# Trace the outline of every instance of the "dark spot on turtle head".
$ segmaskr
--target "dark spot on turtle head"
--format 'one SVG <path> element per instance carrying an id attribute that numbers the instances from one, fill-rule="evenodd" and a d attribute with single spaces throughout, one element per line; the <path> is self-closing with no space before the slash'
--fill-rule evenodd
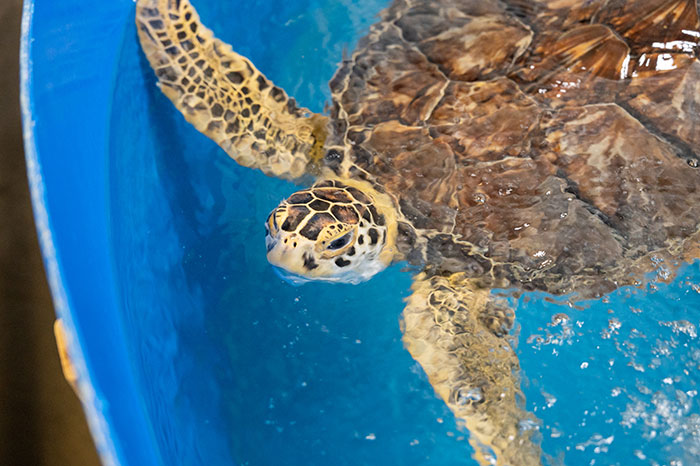
<path id="1" fill-rule="evenodd" d="M 364 243 L 364 237 L 363 235 L 359 235 L 358 239 L 358 243 L 359 245 L 363 245 Z"/>
<path id="2" fill-rule="evenodd" d="M 315 196 L 321 199 L 333 202 L 343 202 L 348 203 L 352 202 L 352 199 L 344 189 L 334 188 L 327 188 L 323 189 L 314 190 Z"/>
<path id="3" fill-rule="evenodd" d="M 268 87 L 269 87 L 269 85 L 265 78 L 263 76 L 259 76 L 257 77 L 258 87 L 260 91 L 262 91 Z"/>
<path id="4" fill-rule="evenodd" d="M 346 260 L 341 257 L 339 257 L 335 260 L 335 264 L 339 267 L 345 267 L 351 264 L 351 261 Z"/>
<path id="5" fill-rule="evenodd" d="M 287 208 L 287 216 L 281 228 L 285 231 L 294 231 L 298 227 L 301 222 L 309 213 L 309 209 L 305 206 L 291 206 Z"/>
<path id="6" fill-rule="evenodd" d="M 309 253 L 308 252 L 303 254 L 303 266 L 308 270 L 312 270 L 318 267 L 318 265 L 315 260 L 313 256 Z"/>
<path id="7" fill-rule="evenodd" d="M 294 194 L 287 199 L 287 202 L 291 204 L 306 204 L 312 200 L 313 200 L 313 196 L 309 192 L 305 191 L 301 191 Z"/>
<path id="8" fill-rule="evenodd" d="M 335 219 L 328 213 L 318 213 L 313 216 L 299 232 L 304 237 L 313 241 L 317 240 L 319 234 L 326 226 L 330 224 L 335 223 Z"/>
<path id="9" fill-rule="evenodd" d="M 355 248 L 353 245 L 348 251 L 347 255 L 350 256 L 354 256 L 356 252 Z"/>
<path id="10" fill-rule="evenodd" d="M 370 228 L 368 232 L 368 234 L 370 238 L 370 243 L 371 245 L 375 245 L 377 243 L 378 239 L 378 233 L 376 229 L 372 228 Z"/>
<path id="11" fill-rule="evenodd" d="M 353 187 L 348 187 L 347 190 L 355 199 L 361 203 L 366 204 L 370 204 L 371 200 L 361 191 Z"/>
<path id="12" fill-rule="evenodd" d="M 378 224 L 378 214 L 376 209 L 373 204 L 372 206 L 371 203 L 368 207 L 369 211 L 371 212 L 372 218 L 373 221 Z"/>
<path id="13" fill-rule="evenodd" d="M 316 211 L 327 211 L 330 206 L 330 203 L 320 200 L 317 199 L 312 202 L 309 205 L 310 208 Z"/>
<path id="14" fill-rule="evenodd" d="M 335 205 L 331 208 L 331 212 L 335 217 L 339 221 L 348 224 L 357 224 L 359 220 L 359 215 L 352 206 L 342 205 Z"/>

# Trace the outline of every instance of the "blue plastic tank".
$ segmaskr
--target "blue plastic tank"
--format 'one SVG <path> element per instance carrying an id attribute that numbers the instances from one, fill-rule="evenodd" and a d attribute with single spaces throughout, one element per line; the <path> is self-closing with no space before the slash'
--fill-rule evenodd
<path id="1" fill-rule="evenodd" d="M 27 163 L 37 226 L 56 309 L 68 332 L 71 356 L 80 377 L 79 391 L 104 464 L 136 465 L 348 465 L 405 464 L 474 465 L 465 435 L 402 345 L 398 319 L 411 284 L 410 275 L 397 266 L 358 286 L 311 283 L 296 289 L 278 278 L 264 260 L 263 222 L 269 211 L 296 186 L 238 166 L 211 142 L 188 125 L 156 87 L 153 74 L 140 51 L 135 31 L 133 0 L 25 0 L 21 57 L 22 103 Z M 543 449 L 553 465 L 562 459 L 568 464 L 692 464 L 700 461 L 697 313 L 700 303 L 700 265 L 696 262 L 680 269 L 675 280 L 643 288 L 624 288 L 595 303 L 552 302 L 538 293 L 511 299 L 519 319 L 519 354 L 528 409 L 539 418 Z M 260 70 L 311 110 L 320 112 L 330 97 L 327 84 L 346 50 L 350 50 L 387 2 L 378 0 L 200 0 L 195 3 L 204 23 L 256 64 Z"/>

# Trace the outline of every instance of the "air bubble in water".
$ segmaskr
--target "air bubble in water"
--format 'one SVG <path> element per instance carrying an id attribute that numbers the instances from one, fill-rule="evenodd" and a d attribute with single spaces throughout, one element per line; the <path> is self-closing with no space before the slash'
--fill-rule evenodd
<path id="1" fill-rule="evenodd" d="M 469 388 L 471 389 L 462 388 L 459 390 L 457 398 L 457 405 L 465 405 L 471 403 L 477 403 L 483 399 L 483 394 L 480 388 L 476 387 L 477 388 Z"/>

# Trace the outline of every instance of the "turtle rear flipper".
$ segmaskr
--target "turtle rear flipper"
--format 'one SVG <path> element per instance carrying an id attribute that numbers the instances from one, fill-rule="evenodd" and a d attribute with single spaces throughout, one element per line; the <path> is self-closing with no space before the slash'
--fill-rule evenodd
<path id="1" fill-rule="evenodd" d="M 241 165 L 260 169 L 269 175 L 292 179 L 299 178 L 308 171 L 310 162 L 320 157 L 325 140 L 327 118 L 300 107 L 283 90 L 274 85 L 246 58 L 233 51 L 231 46 L 215 38 L 212 32 L 201 24 L 198 14 L 187 0 L 139 0 L 137 4 L 136 20 L 141 46 L 157 76 L 161 90 L 196 128 L 216 142 Z"/>
<path id="2" fill-rule="evenodd" d="M 404 343 L 411 354 L 421 365 L 437 393 L 446 403 L 458 419 L 464 422 L 470 433 L 470 441 L 475 451 L 475 459 L 482 465 L 492 464 L 493 459 L 499 465 L 540 466 L 541 449 L 533 440 L 534 429 L 527 428 L 528 420 L 533 418 L 520 406 L 522 398 L 517 375 L 519 362 L 508 340 L 508 332 L 513 323 L 514 313 L 509 309 L 498 305 L 491 297 L 488 289 L 479 288 L 470 280 L 457 273 L 449 277 L 429 277 L 424 272 L 416 277 L 403 316 Z"/>

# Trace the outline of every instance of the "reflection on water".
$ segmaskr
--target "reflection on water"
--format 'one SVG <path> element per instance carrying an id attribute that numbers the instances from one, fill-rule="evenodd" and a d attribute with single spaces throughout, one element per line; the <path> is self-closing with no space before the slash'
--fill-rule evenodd
<path id="1" fill-rule="evenodd" d="M 573 304 L 555 303 L 540 295 L 527 295 L 517 303 L 517 313 L 528 318 L 520 320 L 519 348 L 528 405 L 541 421 L 544 450 L 555 458 L 563 454 L 567 464 L 659 464 L 696 464 L 700 459 L 700 404 L 697 396 L 700 382 L 697 375 L 700 364 L 700 343 L 697 337 L 697 310 L 700 305 L 700 262 L 683 268 L 671 284 L 653 283 L 643 288 L 625 287 L 600 300 Z"/>

